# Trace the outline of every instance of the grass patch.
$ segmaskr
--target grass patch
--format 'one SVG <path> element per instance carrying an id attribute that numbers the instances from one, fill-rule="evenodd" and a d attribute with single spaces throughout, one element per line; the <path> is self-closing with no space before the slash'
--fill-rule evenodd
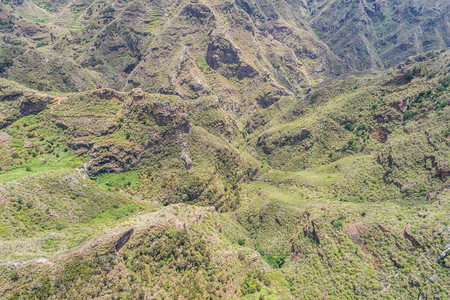
<path id="1" fill-rule="evenodd" d="M 101 224 L 112 222 L 122 219 L 131 215 L 139 211 L 141 208 L 138 204 L 132 203 L 124 206 L 118 207 L 108 211 L 99 214 L 94 217 L 93 220 L 94 223 Z"/>
<path id="2" fill-rule="evenodd" d="M 47 15 L 44 16 L 40 18 L 38 17 L 25 16 L 26 19 L 37 23 L 44 24 L 48 22 L 49 16 Z"/>

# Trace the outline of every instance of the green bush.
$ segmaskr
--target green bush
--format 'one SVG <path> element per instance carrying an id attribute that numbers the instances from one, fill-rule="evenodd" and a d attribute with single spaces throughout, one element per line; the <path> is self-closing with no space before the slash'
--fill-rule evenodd
<path id="1" fill-rule="evenodd" d="M 260 291 L 261 289 L 261 285 L 258 280 L 248 275 L 246 275 L 243 280 L 241 284 L 241 291 L 243 295 L 246 295 L 255 293 Z"/>
<path id="2" fill-rule="evenodd" d="M 43 47 L 48 45 L 49 44 L 47 40 L 46 42 L 45 40 L 43 41 L 39 41 L 36 45 L 37 48 Z"/>
<path id="3" fill-rule="evenodd" d="M 444 77 L 440 82 L 440 83 L 444 88 L 448 88 L 450 85 L 450 75 L 448 75 Z"/>
<path id="4" fill-rule="evenodd" d="M 13 61 L 9 58 L 0 58 L 0 73 L 2 73 L 6 71 L 6 69 L 7 69 L 13 65 Z"/>
<path id="5" fill-rule="evenodd" d="M 65 225 L 61 223 L 57 223 L 55 226 L 55 229 L 59 231 L 65 228 Z"/>
<path id="6" fill-rule="evenodd" d="M 343 221 L 345 220 L 345 216 L 341 216 L 337 219 L 333 220 L 330 222 L 333 227 L 337 229 L 339 229 L 343 227 Z"/>
<path id="7" fill-rule="evenodd" d="M 347 122 L 344 126 L 345 129 L 351 132 L 354 130 L 354 124 L 350 122 L 348 124 Z"/>
<path id="8" fill-rule="evenodd" d="M 350 139 L 347 144 L 346 150 L 347 149 L 349 151 L 355 151 L 357 148 L 358 143 L 356 139 Z"/>
<path id="9" fill-rule="evenodd" d="M 279 269 L 280 268 L 285 264 L 287 256 L 287 254 L 282 254 L 278 255 L 266 255 L 263 257 L 266 261 L 271 267 Z"/>

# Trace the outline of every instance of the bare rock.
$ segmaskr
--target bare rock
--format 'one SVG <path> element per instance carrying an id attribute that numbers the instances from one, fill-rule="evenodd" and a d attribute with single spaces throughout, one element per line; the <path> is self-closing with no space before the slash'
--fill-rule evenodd
<path id="1" fill-rule="evenodd" d="M 399 262 L 399 261 L 395 256 L 391 256 L 390 258 L 391 260 L 397 268 L 403 268 L 402 264 Z"/>
<path id="2" fill-rule="evenodd" d="M 144 99 L 145 98 L 145 94 L 143 90 L 139 88 L 138 88 L 131 90 L 131 95 L 134 101 L 139 101 Z"/>
<path id="3" fill-rule="evenodd" d="M 188 170 L 191 170 L 192 168 L 192 161 L 188 153 L 183 151 L 181 155 L 181 157 L 183 160 L 185 164 L 185 168 Z"/>
<path id="4" fill-rule="evenodd" d="M 26 148 L 32 148 L 33 146 L 32 142 L 31 142 L 27 139 L 25 139 L 24 142 L 23 147 Z"/>
<path id="5" fill-rule="evenodd" d="M 209 21 L 214 21 L 216 20 L 215 16 L 211 10 L 210 8 L 205 5 L 201 4 L 189 4 L 184 7 L 184 8 L 181 13 L 182 16 L 184 16 L 195 19 L 201 24 L 205 24 Z"/>
<path id="6" fill-rule="evenodd" d="M 303 231 L 305 237 L 308 237 L 318 244 L 320 244 L 320 239 L 318 235 L 315 221 L 311 221 L 311 223 L 304 226 Z"/>
<path id="7" fill-rule="evenodd" d="M 391 233 L 392 232 L 388 229 L 387 228 L 384 224 L 380 223 L 378 223 L 378 226 L 381 231 L 386 235 L 390 235 Z"/>
<path id="8" fill-rule="evenodd" d="M 118 128 L 118 124 L 117 120 L 113 117 L 107 117 L 92 115 L 86 115 L 84 116 L 58 117 L 55 118 L 55 125 L 64 130 L 68 130 L 71 134 L 77 138 L 80 138 L 90 136 L 95 136 L 99 137 L 114 133 Z"/>
<path id="9" fill-rule="evenodd" d="M 391 132 L 387 129 L 384 127 L 379 127 L 378 129 L 371 133 L 371 136 L 375 139 L 382 143 L 385 143 L 387 139 L 387 138 Z"/>
<path id="10" fill-rule="evenodd" d="M 241 55 L 240 50 L 233 45 L 232 42 L 223 37 L 219 36 L 215 36 L 211 41 L 208 46 L 206 60 L 208 64 L 212 69 L 216 70 L 220 70 L 220 72 L 224 77 L 229 78 L 236 77 L 240 80 L 247 78 L 252 78 L 257 77 L 258 73 L 253 67 L 246 63 L 242 61 L 240 57 Z"/>
<path id="11" fill-rule="evenodd" d="M 258 137 L 257 144 L 258 147 L 261 147 L 265 154 L 270 154 L 276 148 L 281 148 L 288 145 L 292 146 L 302 144 L 303 141 L 311 137 L 311 132 L 306 129 L 302 129 L 298 134 L 290 135 L 282 135 L 274 140 L 270 140 L 270 134 L 264 134 Z M 304 144 L 306 150 L 308 147 L 308 145 Z"/>
<path id="12" fill-rule="evenodd" d="M 447 256 L 450 251 L 450 244 L 447 244 L 445 248 L 440 255 L 437 260 L 438 263 L 441 263 Z"/>
<path id="13" fill-rule="evenodd" d="M 256 99 L 257 103 L 263 108 L 266 108 L 276 103 L 280 100 L 283 95 L 284 94 L 280 91 L 271 91 L 267 92 L 257 96 Z"/>
<path id="14" fill-rule="evenodd" d="M 86 94 L 96 96 L 104 100 L 116 100 L 122 102 L 123 102 L 126 95 L 125 93 L 122 93 L 110 88 L 101 88 L 99 89 L 87 92 Z"/>
<path id="15" fill-rule="evenodd" d="M 116 242 L 114 249 L 116 254 L 123 248 L 130 239 L 134 232 L 134 227 L 123 234 L 120 239 Z"/>
<path id="16" fill-rule="evenodd" d="M 89 155 L 93 158 L 88 164 L 87 168 L 92 175 L 95 175 L 103 173 L 116 173 L 125 172 L 138 165 L 141 159 L 143 152 L 142 147 L 136 144 L 127 144 L 123 145 L 109 144 L 103 145 L 95 145 Z"/>
<path id="17" fill-rule="evenodd" d="M 26 116 L 40 112 L 47 109 L 48 105 L 57 101 L 58 101 L 58 97 L 53 97 L 45 94 L 35 93 L 25 93 L 22 98 L 19 104 L 20 108 L 19 109 L 21 115 Z"/>
<path id="18" fill-rule="evenodd" d="M 83 155 L 89 151 L 93 146 L 95 144 L 93 140 L 90 138 L 80 137 L 82 138 L 77 138 L 73 139 L 68 142 L 68 146 L 74 150 L 76 155 L 79 156 Z"/>
<path id="19" fill-rule="evenodd" d="M 408 239 L 415 248 L 421 248 L 423 247 L 421 243 L 413 236 L 407 232 L 407 228 L 408 224 L 404 227 L 403 232 L 403 234 L 406 239 Z"/>
<path id="20" fill-rule="evenodd" d="M 181 133 L 190 133 L 190 123 L 187 114 L 183 111 L 177 106 L 167 101 L 163 103 L 159 102 L 155 102 L 153 106 L 152 114 L 154 118 L 158 125 L 165 126 L 175 123 L 174 125 L 178 127 Z"/>
<path id="21" fill-rule="evenodd" d="M 190 57 L 186 49 L 180 57 L 180 64 L 178 69 L 176 73 L 171 80 L 171 84 L 173 85 L 174 93 L 179 95 L 183 98 L 195 99 L 202 96 L 209 95 L 210 91 L 208 86 L 207 81 L 202 72 L 198 67 L 194 59 Z"/>
<path id="22" fill-rule="evenodd" d="M 12 140 L 12 136 L 5 132 L 0 132 L 0 144 L 6 145 L 6 146 L 10 144 L 8 143 Z"/>
<path id="23" fill-rule="evenodd" d="M 0 96 L 0 102 L 12 101 L 16 100 L 24 95 L 23 91 L 17 91 L 15 90 L 8 93 L 1 95 Z"/>
<path id="24" fill-rule="evenodd" d="M 446 161 L 441 160 L 441 161 L 436 158 L 436 156 L 432 155 L 428 155 L 424 157 L 424 161 L 428 160 L 432 161 L 431 162 L 432 167 L 435 169 L 435 174 L 434 176 L 438 177 L 444 180 L 446 178 L 450 175 L 450 167 L 447 163 Z"/>
<path id="25" fill-rule="evenodd" d="M 354 243 L 362 247 L 364 246 L 364 244 L 359 231 L 358 226 L 359 225 L 363 224 L 361 223 L 352 223 L 347 226 L 347 233 Z"/>
<path id="26" fill-rule="evenodd" d="M 408 105 L 408 98 L 404 98 L 403 100 L 394 102 L 390 105 L 393 107 L 398 111 L 402 113 L 405 113 L 407 111 Z"/>

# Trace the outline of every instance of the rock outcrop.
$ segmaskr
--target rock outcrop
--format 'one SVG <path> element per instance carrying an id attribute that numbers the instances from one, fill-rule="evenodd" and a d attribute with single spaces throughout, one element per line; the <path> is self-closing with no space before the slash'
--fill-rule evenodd
<path id="1" fill-rule="evenodd" d="M 124 233 L 121 237 L 116 243 L 114 247 L 115 253 L 117 254 L 120 250 L 121 249 L 127 244 L 134 232 L 134 228 L 131 229 Z"/>
<path id="2" fill-rule="evenodd" d="M 216 20 L 215 16 L 211 10 L 210 8 L 205 5 L 201 4 L 189 4 L 184 7 L 184 8 L 181 13 L 182 16 L 190 17 L 191 18 L 195 18 L 199 23 L 204 24 L 209 21 L 214 21 Z"/>
<path id="3" fill-rule="evenodd" d="M 88 164 L 88 169 L 90 174 L 95 175 L 103 173 L 116 173 L 125 172 L 138 165 L 141 159 L 143 152 L 142 147 L 136 144 L 128 143 L 116 145 L 118 144 L 109 143 L 111 144 L 95 145 L 92 149 L 89 155 L 92 159 Z"/>
<path id="4" fill-rule="evenodd" d="M 17 90 L 13 89 L 2 93 L 0 93 L 0 102 L 8 102 L 10 107 L 9 109 L 9 113 L 3 116 L 0 112 L 0 128 L 4 128 L 19 118 L 38 113 L 48 108 L 52 104 L 65 99 L 65 97 L 58 97 L 52 96 L 45 94 L 27 90 Z"/>
<path id="5" fill-rule="evenodd" d="M 317 226 L 314 220 L 310 222 L 311 223 L 304 226 L 303 231 L 305 237 L 308 237 L 313 241 L 318 244 L 320 244 L 320 238 L 317 232 Z"/>
<path id="6" fill-rule="evenodd" d="M 379 128 L 371 133 L 371 136 L 375 139 L 382 143 L 385 143 L 389 135 L 390 133 L 391 135 L 391 131 L 384 127 L 379 127 Z"/>
<path id="7" fill-rule="evenodd" d="M 311 137 L 311 132 L 306 129 L 302 129 L 298 134 L 288 135 L 282 135 L 274 139 L 270 139 L 271 136 L 268 134 L 264 134 L 258 137 L 257 146 L 261 148 L 265 154 L 270 154 L 273 150 L 277 148 L 281 148 L 288 145 L 293 146 L 302 144 L 302 142 Z M 309 146 L 304 145 L 306 150 Z"/>
<path id="8" fill-rule="evenodd" d="M 166 126 L 174 122 L 176 122 L 178 126 L 180 133 L 189 133 L 190 129 L 190 124 L 189 119 L 186 113 L 182 112 L 179 107 L 169 102 L 154 102 L 152 110 L 152 115 L 155 119 L 158 125 Z"/>
<path id="9" fill-rule="evenodd" d="M 281 99 L 281 97 L 286 95 L 286 94 L 280 91 L 268 91 L 270 92 L 266 92 L 257 96 L 256 95 L 256 100 L 259 105 L 263 108 L 267 108 L 267 107 L 271 106 L 276 103 Z"/>
<path id="10" fill-rule="evenodd" d="M 240 80 L 247 78 L 255 78 L 259 73 L 251 66 L 243 61 L 242 62 L 240 50 L 233 45 L 232 42 L 220 36 L 214 36 L 208 45 L 206 60 L 210 67 L 215 70 L 220 70 L 220 72 L 224 77 L 229 78 L 235 77 Z"/>
<path id="11" fill-rule="evenodd" d="M 408 223 L 403 229 L 403 234 L 406 239 L 410 241 L 412 245 L 416 248 L 422 248 L 423 246 L 414 236 L 407 232 Z"/>

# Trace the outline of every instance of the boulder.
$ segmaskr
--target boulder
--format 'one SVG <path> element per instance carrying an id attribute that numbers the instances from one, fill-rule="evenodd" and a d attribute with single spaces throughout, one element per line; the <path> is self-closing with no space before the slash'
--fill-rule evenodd
<path id="1" fill-rule="evenodd" d="M 188 153 L 183 151 L 181 155 L 181 157 L 185 163 L 185 167 L 187 170 L 191 170 L 192 168 L 192 161 Z"/>
<path id="2" fill-rule="evenodd" d="M 416 248 L 421 248 L 423 247 L 421 243 L 413 236 L 407 232 L 407 228 L 408 224 L 404 227 L 403 232 L 403 234 L 406 239 L 410 241 L 412 245 Z"/>
<path id="3" fill-rule="evenodd" d="M 117 254 L 120 249 L 123 248 L 130 239 L 134 232 L 134 227 L 123 234 L 116 243 L 114 247 L 115 253 Z"/>

